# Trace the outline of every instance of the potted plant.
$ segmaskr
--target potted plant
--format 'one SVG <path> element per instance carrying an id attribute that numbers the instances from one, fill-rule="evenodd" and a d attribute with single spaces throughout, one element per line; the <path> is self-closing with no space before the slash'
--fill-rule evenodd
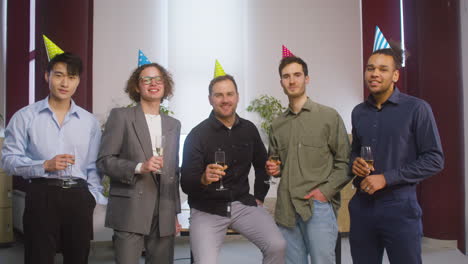
<path id="1" fill-rule="evenodd" d="M 254 112 L 258 113 L 262 121 L 261 120 L 260 126 L 263 131 L 268 135 L 270 134 L 271 125 L 273 120 L 287 108 L 282 106 L 280 100 L 272 96 L 266 95 L 260 95 L 259 97 L 253 100 L 247 108 L 247 112 Z"/>

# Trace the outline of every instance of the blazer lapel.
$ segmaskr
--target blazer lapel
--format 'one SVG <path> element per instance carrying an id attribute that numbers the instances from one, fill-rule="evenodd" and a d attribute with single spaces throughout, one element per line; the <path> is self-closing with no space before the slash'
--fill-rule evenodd
<path id="1" fill-rule="evenodd" d="M 164 155 L 165 155 L 168 153 L 173 153 L 170 151 L 168 151 L 169 146 L 170 147 L 174 147 L 171 145 L 173 134 L 174 126 L 172 125 L 170 120 L 168 116 L 164 114 L 161 113 L 161 119 L 162 135 L 165 136 L 165 141 L 163 145 L 164 150 L 165 148 Z M 163 170 L 164 172 L 164 167 Z"/>
<path id="2" fill-rule="evenodd" d="M 135 119 L 134 120 L 133 125 L 140 144 L 145 156 L 146 160 L 153 156 L 152 149 L 151 140 L 148 125 L 140 104 L 137 104 L 134 108 Z"/>
<path id="3" fill-rule="evenodd" d="M 173 130 L 173 127 L 170 126 L 170 122 L 168 116 L 163 114 L 161 114 L 161 121 L 162 131 L 162 135 L 164 135 L 166 139 L 164 143 L 164 148 L 165 150 L 168 146 L 169 139 L 168 141 L 168 139 L 171 135 L 171 130 Z"/>

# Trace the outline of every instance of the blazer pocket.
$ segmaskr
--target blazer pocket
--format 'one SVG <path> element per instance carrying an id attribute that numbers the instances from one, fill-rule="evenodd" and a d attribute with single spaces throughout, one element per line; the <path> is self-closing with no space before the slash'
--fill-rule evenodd
<path id="1" fill-rule="evenodd" d="M 112 188 L 111 188 L 109 192 L 109 196 L 127 197 L 129 198 L 132 197 L 133 193 L 134 190 L 130 189 Z"/>

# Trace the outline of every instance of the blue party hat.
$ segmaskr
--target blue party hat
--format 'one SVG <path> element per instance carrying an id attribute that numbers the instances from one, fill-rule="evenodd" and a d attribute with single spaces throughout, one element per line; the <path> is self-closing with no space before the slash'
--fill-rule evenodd
<path id="1" fill-rule="evenodd" d="M 144 54 L 141 50 L 139 50 L 138 63 L 138 67 L 139 67 L 146 64 L 150 64 L 151 62 Z"/>
<path id="2" fill-rule="evenodd" d="M 376 26 L 375 37 L 374 42 L 373 51 L 384 49 L 391 48 L 388 42 L 381 31 L 378 26 Z"/>

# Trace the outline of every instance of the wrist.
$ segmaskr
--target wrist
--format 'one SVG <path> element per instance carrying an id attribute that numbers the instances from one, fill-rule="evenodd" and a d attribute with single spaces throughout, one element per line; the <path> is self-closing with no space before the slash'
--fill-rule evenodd
<path id="1" fill-rule="evenodd" d="M 209 183 L 206 179 L 206 174 L 204 173 L 201 178 L 201 183 L 206 186 L 210 184 Z"/>
<path id="2" fill-rule="evenodd" d="M 50 171 L 48 169 L 48 160 L 44 161 L 44 163 L 42 165 L 42 166 L 46 172 Z"/>

